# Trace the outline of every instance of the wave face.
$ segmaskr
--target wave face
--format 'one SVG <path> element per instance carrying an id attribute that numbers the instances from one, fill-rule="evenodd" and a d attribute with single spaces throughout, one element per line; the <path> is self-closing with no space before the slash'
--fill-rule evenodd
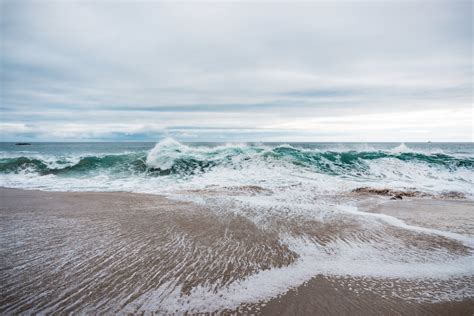
<path id="1" fill-rule="evenodd" d="M 344 191 L 361 185 L 397 188 L 407 187 L 429 192 L 458 191 L 470 196 L 474 182 L 474 155 L 473 144 L 445 144 L 443 149 L 434 145 L 419 149 L 404 145 L 382 144 L 378 146 L 359 144 L 333 145 L 297 144 L 293 145 L 271 144 L 185 145 L 171 139 L 165 139 L 150 149 L 145 145 L 120 151 L 120 145 L 114 145 L 110 152 L 85 152 L 89 144 L 84 144 L 74 151 L 65 151 L 59 146 L 42 150 L 41 145 L 34 145 L 40 150 L 27 152 L 3 150 L 0 162 L 0 174 L 5 186 L 51 189 L 58 189 L 57 183 L 63 182 L 65 191 L 71 185 L 77 190 L 128 190 L 134 192 L 147 192 L 162 193 L 174 188 L 200 189 L 204 186 L 215 185 L 235 186 L 244 185 L 262 185 L 269 188 L 305 183 L 317 191 Z M 94 186 L 89 187 L 92 178 Z"/>

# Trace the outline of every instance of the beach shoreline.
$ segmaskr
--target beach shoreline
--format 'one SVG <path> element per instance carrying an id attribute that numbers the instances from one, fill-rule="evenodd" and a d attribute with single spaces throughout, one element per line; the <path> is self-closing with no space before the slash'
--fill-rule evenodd
<path id="1" fill-rule="evenodd" d="M 174 308 L 179 313 L 185 311 L 187 304 L 194 307 L 189 312 L 215 312 L 215 309 L 205 310 L 207 296 L 203 295 L 202 302 L 186 302 L 197 288 L 213 286 L 227 287 L 257 273 L 291 265 L 298 261 L 298 255 L 279 240 L 278 234 L 264 231 L 242 216 L 223 216 L 193 203 L 173 200 L 157 195 L 120 192 L 50 192 L 0 188 L 2 238 L 1 313 L 58 312 L 85 312 L 98 311 L 111 313 L 146 312 L 169 313 Z M 472 292 L 462 299 L 437 302 L 416 301 L 416 291 L 449 291 L 462 284 L 474 281 L 473 275 L 437 281 L 413 284 L 403 279 L 324 275 L 315 275 L 311 279 L 298 286 L 281 291 L 280 295 L 261 302 L 246 302 L 244 295 L 241 304 L 236 297 L 232 308 L 226 308 L 226 302 L 213 301 L 212 308 L 233 313 L 254 313 L 266 315 L 306 314 L 310 312 L 327 315 L 428 314 L 472 315 L 474 308 Z M 373 197 L 359 201 L 359 210 L 394 216 L 412 225 L 421 225 L 424 220 L 427 227 L 470 236 L 474 233 L 472 226 L 474 211 L 471 201 L 421 199 L 394 201 Z M 156 287 L 176 283 L 175 294 L 155 294 Z M 455 210 L 451 227 L 445 225 L 449 212 L 440 213 L 448 204 Z M 445 249 L 458 253 L 470 250 L 454 244 Z M 403 297 L 410 291 L 410 298 Z M 211 295 L 208 299 L 217 300 Z"/>

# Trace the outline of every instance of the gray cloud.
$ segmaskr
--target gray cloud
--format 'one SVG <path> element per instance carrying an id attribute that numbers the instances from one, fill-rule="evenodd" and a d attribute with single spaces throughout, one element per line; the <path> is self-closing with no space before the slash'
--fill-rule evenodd
<path id="1" fill-rule="evenodd" d="M 222 3 L 118 2 L 53 2 L 3 1 L 1 11 L 2 61 L 1 128 L 3 141 L 23 138 L 43 140 L 131 139 L 135 140 L 159 138 L 169 134 L 183 140 L 215 140 L 215 128 L 220 130 L 219 140 L 312 140 L 316 141 L 333 140 L 433 140 L 472 141 L 472 118 L 472 3 L 468 1 L 424 1 L 267 3 L 263 2 Z M 446 116 L 458 123 L 445 125 Z M 172 126 L 187 126 L 196 128 L 179 130 Z M 411 121 L 407 126 L 400 118 Z"/>

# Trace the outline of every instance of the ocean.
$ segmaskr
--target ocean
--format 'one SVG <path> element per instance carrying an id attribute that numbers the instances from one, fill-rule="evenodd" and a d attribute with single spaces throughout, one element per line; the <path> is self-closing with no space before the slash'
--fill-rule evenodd
<path id="1" fill-rule="evenodd" d="M 36 143 L 23 146 L 7 143 L 0 143 L 0 182 L 2 187 L 75 193 L 3 190 L 2 234 L 5 272 L 3 279 L 12 286 L 4 304 L 3 312 L 35 312 L 62 311 L 140 313 L 156 312 L 163 313 L 207 312 L 238 309 L 245 303 L 264 303 L 319 277 L 349 280 L 340 287 L 356 296 L 365 293 L 401 302 L 431 303 L 470 300 L 474 295 L 474 228 L 472 222 L 474 191 L 474 143 L 180 143 L 170 138 L 156 143 Z M 32 282 L 21 282 L 27 274 Z M 44 279 L 52 280 L 45 290 Z M 316 283 L 315 295 L 322 295 Z M 97 194 L 92 191 L 120 193 Z M 373 296 L 366 300 L 370 306 Z"/>
<path id="2" fill-rule="evenodd" d="M 349 191 L 362 186 L 397 189 L 409 188 L 432 194 L 455 191 L 470 197 L 474 194 L 474 143 L 245 143 L 241 144 L 205 143 L 180 143 L 171 139 L 166 139 L 158 143 L 35 143 L 25 146 L 19 146 L 12 143 L 0 143 L 0 181 L 3 186 L 17 188 L 68 191 L 121 191 L 164 194 L 183 189 L 202 189 L 215 186 L 257 186 L 267 189 L 291 190 L 298 184 L 298 190 L 309 190 L 314 193 L 333 193 Z"/>

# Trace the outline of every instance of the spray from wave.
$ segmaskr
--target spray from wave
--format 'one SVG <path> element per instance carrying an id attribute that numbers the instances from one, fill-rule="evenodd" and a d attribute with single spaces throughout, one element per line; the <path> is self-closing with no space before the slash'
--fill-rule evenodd
<path id="1" fill-rule="evenodd" d="M 303 184 L 316 191 L 346 191 L 362 186 L 390 187 L 396 189 L 408 187 L 427 192 L 459 191 L 468 196 L 474 183 L 474 159 L 472 155 L 446 153 L 438 151 L 432 152 L 417 151 L 404 144 L 388 150 L 382 150 L 364 145 L 360 150 L 339 148 L 330 149 L 310 148 L 292 145 L 251 145 L 193 146 L 182 144 L 172 139 L 165 139 L 150 150 L 113 154 L 108 153 L 91 155 L 81 154 L 73 156 L 37 155 L 33 154 L 17 156 L 10 155 L 0 159 L 0 174 L 4 180 L 4 185 L 18 187 L 23 183 L 34 187 L 35 182 L 41 182 L 41 187 L 47 189 L 51 179 L 68 184 L 75 183 L 75 189 L 92 190 L 101 189 L 105 190 L 124 189 L 134 192 L 147 192 L 162 193 L 164 189 L 176 188 L 201 189 L 205 186 L 221 186 L 257 185 L 272 189 L 285 185 L 289 186 Z M 89 189 L 87 179 L 97 178 L 93 187 Z M 130 185 L 123 186 L 126 179 Z"/>

